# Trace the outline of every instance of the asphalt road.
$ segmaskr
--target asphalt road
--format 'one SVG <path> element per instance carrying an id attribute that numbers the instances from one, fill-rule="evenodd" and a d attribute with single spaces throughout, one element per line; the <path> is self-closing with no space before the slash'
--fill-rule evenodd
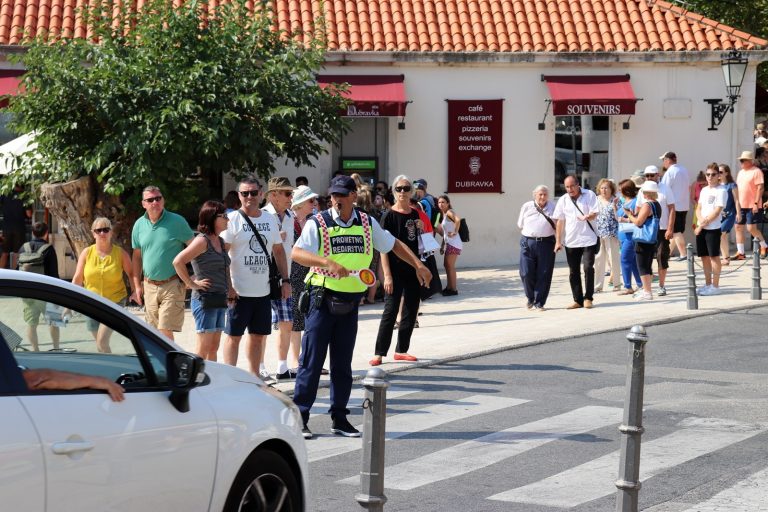
<path id="1" fill-rule="evenodd" d="M 388 403 L 386 458 L 386 511 L 610 511 L 616 506 L 614 481 L 618 476 L 619 432 L 629 349 L 624 332 L 571 339 L 392 375 Z M 765 364 L 768 341 L 768 307 L 737 313 L 726 313 L 649 328 L 646 355 L 645 407 L 641 468 L 640 509 L 656 512 L 707 511 L 750 512 L 768 510 L 768 371 Z M 362 455 L 360 440 L 331 437 L 328 415 L 314 414 L 309 425 L 320 436 L 308 442 L 312 499 L 316 512 L 362 510 L 355 500 Z M 361 392 L 357 383 L 350 406 L 352 424 L 362 424 Z M 328 402 L 326 390 L 316 404 L 319 413 Z M 470 345 L 473 340 L 455 340 Z"/>

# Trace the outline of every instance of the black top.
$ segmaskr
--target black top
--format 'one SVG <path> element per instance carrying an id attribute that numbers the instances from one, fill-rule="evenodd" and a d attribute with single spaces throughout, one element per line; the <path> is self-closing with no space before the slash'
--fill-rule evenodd
<path id="1" fill-rule="evenodd" d="M 390 232 L 396 238 L 405 244 L 415 255 L 419 255 L 418 241 L 419 231 L 416 224 L 420 217 L 417 211 L 411 209 L 409 213 L 405 214 L 390 210 L 386 211 L 383 215 L 380 222 L 382 228 Z M 388 254 L 391 267 L 401 269 L 407 268 L 413 270 L 411 266 L 397 257 L 393 251 Z"/>

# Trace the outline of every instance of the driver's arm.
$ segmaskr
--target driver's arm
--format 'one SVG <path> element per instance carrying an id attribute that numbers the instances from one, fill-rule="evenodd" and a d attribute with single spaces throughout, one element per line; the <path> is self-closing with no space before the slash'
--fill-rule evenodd
<path id="1" fill-rule="evenodd" d="M 28 369 L 21 372 L 27 385 L 30 390 L 64 390 L 93 389 L 106 391 L 114 402 L 124 401 L 124 388 L 118 384 L 103 377 L 93 376 L 61 371 L 48 369 Z"/>

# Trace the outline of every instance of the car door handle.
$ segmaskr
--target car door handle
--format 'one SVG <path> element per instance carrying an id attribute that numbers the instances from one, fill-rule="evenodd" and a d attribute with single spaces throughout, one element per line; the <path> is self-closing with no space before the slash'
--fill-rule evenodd
<path id="1" fill-rule="evenodd" d="M 79 442 L 60 442 L 52 444 L 52 450 L 54 454 L 66 455 L 81 452 L 91 451 L 95 446 L 93 442 L 81 441 Z"/>

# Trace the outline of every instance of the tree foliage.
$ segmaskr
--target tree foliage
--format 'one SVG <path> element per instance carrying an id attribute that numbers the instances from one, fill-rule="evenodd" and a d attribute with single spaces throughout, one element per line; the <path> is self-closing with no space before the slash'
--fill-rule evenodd
<path id="1" fill-rule="evenodd" d="M 14 115 L 13 130 L 19 133 L 35 132 L 38 156 L 4 184 L 58 182 L 92 175 L 107 194 L 122 194 L 151 183 L 160 185 L 168 198 L 181 197 L 190 189 L 189 177 L 202 172 L 231 172 L 236 178 L 250 172 L 265 177 L 274 172 L 274 160 L 284 158 L 306 165 L 325 150 L 326 142 L 335 142 L 345 126 L 339 114 L 346 104 L 335 89 L 320 89 L 313 78 L 323 61 L 323 35 L 318 33 L 311 44 L 300 44 L 291 34 L 275 31 L 267 1 L 235 0 L 225 3 L 192 0 L 175 9 L 171 0 L 149 0 L 139 12 L 114 7 L 131 3 L 92 3 L 82 14 L 92 32 L 88 39 L 35 40 L 20 58 L 27 70 L 22 80 L 26 93 L 12 99 L 9 109 Z"/>
<path id="2" fill-rule="evenodd" d="M 673 0 L 673 3 L 691 11 L 761 38 L 768 39 L 768 0 Z M 758 82 L 763 88 L 768 88 L 768 63 L 763 63 L 758 66 Z"/>

